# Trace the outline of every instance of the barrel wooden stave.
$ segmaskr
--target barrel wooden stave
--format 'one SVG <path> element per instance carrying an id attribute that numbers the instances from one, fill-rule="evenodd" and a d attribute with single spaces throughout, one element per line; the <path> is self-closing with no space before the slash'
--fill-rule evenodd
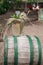
<path id="1" fill-rule="evenodd" d="M 30 63 L 30 44 L 28 39 L 27 36 L 20 36 L 16 38 L 18 39 L 17 40 L 18 44 L 17 42 L 18 46 L 18 65 L 29 65 Z M 8 65 L 14 65 L 14 60 L 15 62 L 14 57 L 15 59 L 15 52 L 14 54 L 15 50 L 14 48 L 15 44 L 14 41 L 14 37 L 10 36 L 8 38 Z M 34 51 L 34 60 L 33 65 L 37 65 L 38 61 L 39 54 L 38 56 L 39 53 L 38 52 L 38 47 L 37 42 L 35 37 L 31 37 L 33 43 Z M 0 64 L 3 65 L 4 65 L 4 43 L 1 43 L 0 46 L 0 54 L 1 52 L 0 57 L 0 61 L 1 59 Z M 41 46 L 42 50 L 42 60 L 41 65 L 43 64 L 43 44 L 41 43 L 42 48 Z"/>

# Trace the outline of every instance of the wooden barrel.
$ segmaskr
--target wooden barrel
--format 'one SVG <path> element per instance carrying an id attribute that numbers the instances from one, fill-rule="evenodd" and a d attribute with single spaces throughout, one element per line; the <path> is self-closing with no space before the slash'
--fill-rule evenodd
<path id="1" fill-rule="evenodd" d="M 43 45 L 38 37 L 36 36 L 33 37 L 28 35 L 29 36 L 17 36 L 19 37 L 15 36 L 7 36 L 9 37 L 6 36 L 4 40 L 4 41 L 5 42 L 0 44 L 1 45 L 0 50 L 0 65 L 43 65 Z"/>

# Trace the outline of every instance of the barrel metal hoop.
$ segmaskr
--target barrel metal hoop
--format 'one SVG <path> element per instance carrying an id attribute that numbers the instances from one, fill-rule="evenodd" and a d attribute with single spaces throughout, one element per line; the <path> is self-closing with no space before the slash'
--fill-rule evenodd
<path id="1" fill-rule="evenodd" d="M 41 44 L 40 40 L 36 35 L 35 37 L 37 41 L 39 53 L 38 65 L 41 65 L 42 57 L 42 53 Z"/>
<path id="2" fill-rule="evenodd" d="M 30 36 L 27 36 L 28 40 L 29 40 L 30 48 L 30 65 L 33 65 L 34 59 L 34 49 L 32 40 Z"/>
<path id="3" fill-rule="evenodd" d="M 7 35 L 4 40 L 4 65 L 8 65 L 8 40 Z"/>
<path id="4" fill-rule="evenodd" d="M 17 36 L 14 36 L 14 56 L 15 54 L 14 59 L 14 65 L 18 65 L 18 47 Z"/>

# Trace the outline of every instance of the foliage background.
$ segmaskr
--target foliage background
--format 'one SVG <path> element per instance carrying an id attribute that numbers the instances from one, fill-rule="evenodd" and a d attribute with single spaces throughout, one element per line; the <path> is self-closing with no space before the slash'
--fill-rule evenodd
<path id="1" fill-rule="evenodd" d="M 13 5 L 19 3 L 20 6 L 21 2 L 22 1 L 24 0 L 1 0 L 0 1 L 0 14 L 2 14 L 3 12 L 3 14 L 15 6 Z M 43 0 L 25 0 L 27 2 L 43 2 Z"/>

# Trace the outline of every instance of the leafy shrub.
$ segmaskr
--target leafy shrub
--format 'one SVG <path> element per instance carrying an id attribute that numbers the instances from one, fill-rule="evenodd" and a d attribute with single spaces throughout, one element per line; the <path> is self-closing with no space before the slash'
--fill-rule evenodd
<path id="1" fill-rule="evenodd" d="M 3 2 L 0 2 L 0 14 L 3 14 L 9 10 L 13 7 L 13 3 L 12 0 L 11 1 L 9 0 L 3 0 Z"/>
<path id="2" fill-rule="evenodd" d="M 16 4 L 18 8 L 19 5 L 20 8 L 21 4 L 21 1 L 23 0 L 0 0 L 0 14 L 4 14 L 5 13 L 9 10 L 12 9 Z M 18 3 L 19 3 L 20 4 L 18 4 Z"/>

